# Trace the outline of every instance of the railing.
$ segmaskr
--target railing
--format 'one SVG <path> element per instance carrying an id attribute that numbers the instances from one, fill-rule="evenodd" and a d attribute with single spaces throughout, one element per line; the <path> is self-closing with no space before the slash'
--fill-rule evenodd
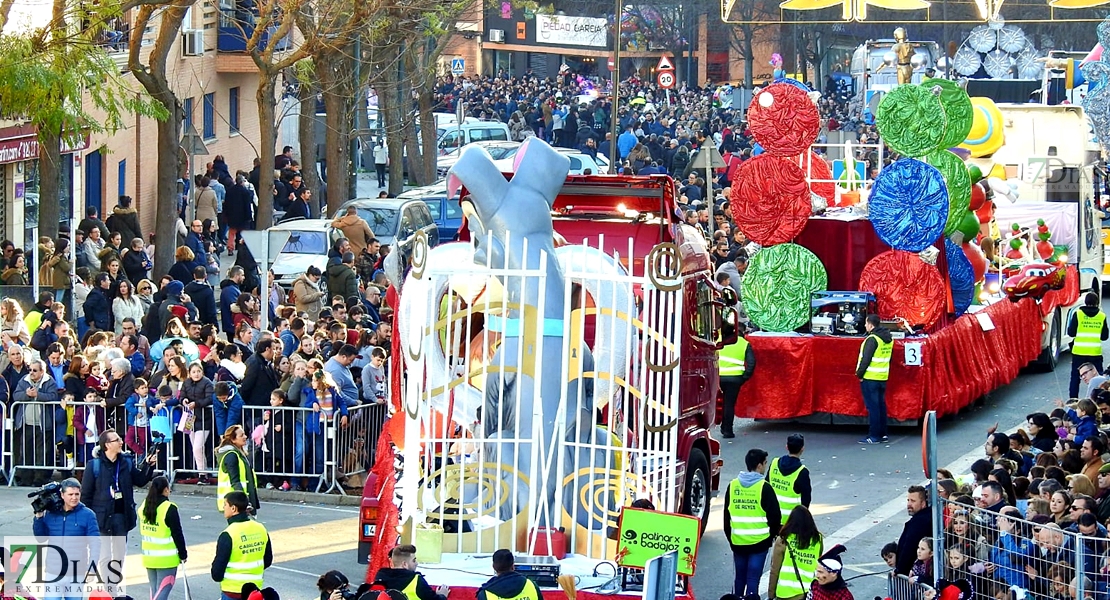
<path id="1" fill-rule="evenodd" d="M 888 592 L 887 597 L 891 600 L 925 600 L 926 594 L 931 587 L 913 581 L 907 576 L 890 572 L 888 575 Z"/>
<path id="2" fill-rule="evenodd" d="M 40 483 L 54 472 L 82 471 L 96 444 L 87 444 L 72 426 L 91 415 L 99 433 L 111 425 L 124 438 L 128 449 L 140 456 L 157 444 L 160 452 L 157 467 L 173 480 L 183 476 L 182 482 L 216 481 L 218 464 L 216 451 L 223 431 L 218 431 L 211 406 L 193 414 L 193 431 L 183 431 L 182 418 L 188 413 L 179 404 L 156 414 L 147 429 L 127 428 L 124 408 L 105 408 L 97 404 L 71 402 L 67 403 L 15 402 L 12 406 L 10 419 L 2 412 L 4 427 L 0 434 L 0 450 L 4 459 L 1 471 L 12 485 Z M 374 450 L 387 415 L 388 405 L 366 404 L 350 408 L 345 421 L 337 412 L 330 421 L 311 409 L 295 407 L 244 407 L 241 415 L 229 417 L 227 425 L 242 424 L 249 438 L 246 450 L 261 487 L 346 494 L 348 489 L 361 491 L 363 476 L 374 460 Z"/>
<path id="3" fill-rule="evenodd" d="M 1105 528 L 1095 520 L 1092 525 L 1045 523 L 1024 520 L 1017 509 L 1003 508 L 1001 513 L 942 499 L 943 523 L 934 524 L 934 552 L 940 552 L 942 573 L 932 578 L 953 581 L 964 579 L 970 583 L 976 597 L 994 597 L 1013 588 L 1024 590 L 1026 599 L 1034 600 L 1105 598 L 1110 578 L 1110 542 Z M 1067 516 L 1077 524 L 1086 511 L 1070 511 Z M 1093 508 L 1095 503 L 1089 498 L 1083 502 Z M 919 600 L 920 596 L 911 595 L 912 600 Z"/>
<path id="4" fill-rule="evenodd" d="M 0 476 L 4 476 L 5 481 L 11 482 L 7 468 L 10 463 L 10 456 L 11 454 L 8 442 L 10 426 L 8 422 L 6 406 L 0 402 Z"/>

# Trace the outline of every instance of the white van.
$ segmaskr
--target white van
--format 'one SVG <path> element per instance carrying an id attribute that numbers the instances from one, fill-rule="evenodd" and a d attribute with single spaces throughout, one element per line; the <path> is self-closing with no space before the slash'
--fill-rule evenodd
<path id="1" fill-rule="evenodd" d="M 507 124 L 496 121 L 474 121 L 461 124 L 453 124 L 437 130 L 438 139 L 437 146 L 440 155 L 445 154 L 449 149 L 459 147 L 476 141 L 508 141 L 510 134 Z"/>

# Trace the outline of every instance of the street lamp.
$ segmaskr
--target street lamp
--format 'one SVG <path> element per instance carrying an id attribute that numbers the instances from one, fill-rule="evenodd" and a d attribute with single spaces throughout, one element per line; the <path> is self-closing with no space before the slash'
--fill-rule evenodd
<path id="1" fill-rule="evenodd" d="M 611 137 L 609 163 L 609 174 L 617 174 L 617 163 L 619 159 L 619 151 L 617 147 L 618 129 L 618 111 L 620 76 L 620 36 L 622 12 L 622 0 L 614 0 L 615 12 L 613 45 L 614 49 L 613 80 L 613 88 L 611 96 L 611 118 L 610 131 Z"/>

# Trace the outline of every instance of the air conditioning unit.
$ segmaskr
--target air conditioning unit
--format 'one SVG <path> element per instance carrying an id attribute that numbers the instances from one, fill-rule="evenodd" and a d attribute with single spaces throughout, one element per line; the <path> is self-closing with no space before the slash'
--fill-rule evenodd
<path id="1" fill-rule="evenodd" d="M 202 56 L 205 50 L 204 41 L 204 30 L 186 30 L 182 32 L 182 42 L 181 44 L 183 56 Z"/>
<path id="2" fill-rule="evenodd" d="M 489 42 L 503 43 L 505 39 L 505 31 L 501 29 L 490 29 L 489 32 Z"/>

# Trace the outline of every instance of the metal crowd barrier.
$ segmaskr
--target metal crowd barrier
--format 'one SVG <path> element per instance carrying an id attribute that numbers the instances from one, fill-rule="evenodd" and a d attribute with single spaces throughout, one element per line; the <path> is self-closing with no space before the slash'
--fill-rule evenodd
<path id="1" fill-rule="evenodd" d="M 55 470 L 64 473 L 82 471 L 96 444 L 85 444 L 73 417 L 91 416 L 99 426 L 97 434 L 118 419 L 125 425 L 116 428 L 130 450 L 141 456 L 155 446 L 159 453 L 157 468 L 173 481 L 184 475 L 184 481 L 215 484 L 217 476 L 216 450 L 223 432 L 217 431 L 212 407 L 205 407 L 194 416 L 194 431 L 187 433 L 180 431 L 184 408 L 177 405 L 158 413 L 159 422 L 148 427 L 146 435 L 128 435 L 124 407 L 106 409 L 97 404 L 72 402 L 64 403 L 15 402 L 7 414 L 0 404 L 4 427 L 0 430 L 0 472 L 10 485 L 32 485 L 49 479 Z M 373 463 L 375 448 L 387 415 L 388 406 L 371 404 L 349 408 L 345 427 L 337 411 L 332 420 L 320 422 L 320 413 L 301 407 L 244 407 L 239 419 L 229 418 L 229 423 L 243 425 L 250 439 L 246 448 L 261 487 L 282 488 L 287 482 L 290 489 L 303 488 L 309 492 L 346 494 L 348 489 L 360 493 L 365 474 Z M 31 416 L 36 425 L 27 425 L 28 407 L 43 411 Z M 312 422 L 320 423 L 319 433 L 310 432 Z"/>
<path id="2" fill-rule="evenodd" d="M 926 592 L 931 588 L 923 584 L 912 581 L 907 576 L 890 572 L 888 575 L 888 590 L 887 597 L 891 600 L 924 600 Z"/>
<path id="3" fill-rule="evenodd" d="M 1097 523 L 1084 527 L 1087 536 L 1079 530 L 1079 525 L 1065 521 L 1060 524 L 1052 522 L 1041 524 L 1022 518 L 1020 511 L 1003 508 L 1004 514 L 942 498 L 943 523 L 934 524 L 934 552 L 940 553 L 943 572 L 939 577 L 949 581 L 965 579 L 971 584 L 976 597 L 996 597 L 1014 589 L 1024 590 L 1027 600 L 1087 599 L 1106 600 L 1110 579 L 1110 539 L 1105 528 Z M 1094 500 L 1087 496 L 1077 496 L 1077 501 L 1094 509 Z M 1084 511 L 1068 511 L 1066 517 L 1076 523 Z"/>

